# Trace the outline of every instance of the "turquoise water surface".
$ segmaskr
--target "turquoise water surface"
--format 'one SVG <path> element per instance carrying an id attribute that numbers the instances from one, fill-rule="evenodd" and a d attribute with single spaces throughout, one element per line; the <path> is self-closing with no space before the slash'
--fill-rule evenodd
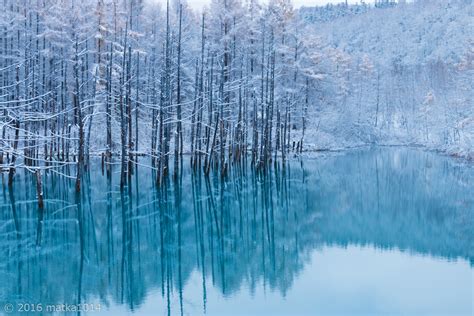
<path id="1" fill-rule="evenodd" d="M 115 166 L 111 179 L 102 173 L 100 163 L 94 163 L 80 195 L 75 194 L 73 180 L 52 171 L 44 175 L 45 209 L 37 210 L 34 176 L 19 170 L 12 190 L 6 185 L 7 174 L 0 175 L 0 314 L 26 315 L 30 314 L 135 315 L 473 315 L 474 216 L 474 167 L 460 161 L 415 149 L 387 148 L 358 150 L 316 158 L 291 161 L 286 169 L 273 170 L 266 176 L 256 175 L 249 169 L 234 169 L 226 180 L 193 175 L 186 163 L 184 172 L 158 189 L 154 185 L 153 170 L 141 166 L 131 178 L 130 185 L 121 191 L 119 185 L 119 167 Z M 60 172 L 74 176 L 72 168 Z M 70 311 L 76 305 L 82 312 Z"/>

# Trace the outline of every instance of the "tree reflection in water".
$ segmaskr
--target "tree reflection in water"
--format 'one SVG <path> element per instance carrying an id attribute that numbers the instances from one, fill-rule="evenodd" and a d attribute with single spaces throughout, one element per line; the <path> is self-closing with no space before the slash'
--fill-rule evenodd
<path id="1" fill-rule="evenodd" d="M 202 290 L 202 310 L 206 312 L 208 288 L 210 284 L 226 298 L 246 287 L 251 294 L 261 290 L 279 291 L 284 297 L 315 250 L 327 245 L 367 245 L 378 248 L 406 251 L 455 260 L 462 259 L 473 262 L 473 217 L 474 201 L 470 191 L 474 177 L 472 168 L 430 153 L 404 149 L 354 151 L 343 155 L 292 162 L 284 169 L 276 168 L 265 176 L 256 174 L 249 168 L 237 169 L 223 182 L 218 174 L 209 178 L 194 174 L 189 170 L 167 180 L 160 188 L 156 188 L 151 170 L 140 166 L 129 186 L 120 191 L 119 178 L 113 171 L 110 178 L 100 172 L 100 165 L 84 179 L 86 189 L 76 196 L 73 180 L 53 173 L 46 174 L 44 181 L 45 212 L 37 211 L 33 175 L 19 174 L 12 189 L 7 188 L 4 174 L 0 205 L 0 301 L 39 302 L 54 304 L 100 301 L 104 305 L 126 305 L 131 312 L 140 307 L 151 292 L 158 289 L 169 313 L 185 314 L 187 296 L 194 294 L 183 291 L 193 272 L 199 272 Z M 63 172 L 74 174 L 72 169 Z"/>

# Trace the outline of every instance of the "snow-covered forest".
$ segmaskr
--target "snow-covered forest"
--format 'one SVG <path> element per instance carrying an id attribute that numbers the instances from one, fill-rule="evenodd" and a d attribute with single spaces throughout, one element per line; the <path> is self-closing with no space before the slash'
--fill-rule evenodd
<path id="1" fill-rule="evenodd" d="M 65 164 L 77 165 L 76 183 L 79 191 L 83 171 L 87 169 L 91 156 L 102 156 L 103 164 L 120 163 L 122 184 L 132 172 L 135 164 L 144 163 L 138 156 L 149 157 L 148 163 L 157 170 L 157 183 L 172 170 L 178 171 L 182 157 L 190 157 L 193 167 L 207 174 L 213 169 L 225 174 L 230 166 L 245 160 L 259 169 L 305 151 L 337 149 L 372 144 L 417 145 L 469 158 L 474 158 L 474 112 L 472 82 L 474 71 L 473 6 L 471 0 L 376 1 L 376 4 L 340 5 L 294 9 L 290 0 L 272 0 L 264 4 L 254 0 L 214 0 L 202 13 L 193 11 L 185 1 L 173 0 L 166 6 L 140 0 L 2 0 L 0 18 L 0 167 L 9 174 L 9 183 L 13 182 L 16 167 L 38 172 L 38 167 L 54 171 Z"/>

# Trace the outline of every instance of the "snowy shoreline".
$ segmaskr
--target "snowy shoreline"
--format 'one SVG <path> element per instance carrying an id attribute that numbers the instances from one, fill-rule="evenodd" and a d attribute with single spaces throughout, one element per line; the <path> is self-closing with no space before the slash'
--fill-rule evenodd
<path id="1" fill-rule="evenodd" d="M 351 146 L 314 149 L 304 150 L 302 154 L 303 158 L 316 158 L 319 154 L 330 153 L 339 153 L 346 152 L 354 150 L 363 149 L 390 148 L 402 148 L 422 150 L 422 151 L 431 152 L 451 158 L 465 161 L 469 163 L 474 163 L 474 151 L 470 151 L 456 150 L 455 148 L 445 149 L 431 147 L 421 144 L 414 144 L 392 143 L 387 143 L 383 144 L 362 144 Z M 310 144 L 306 146 L 312 147 L 316 147 Z"/>

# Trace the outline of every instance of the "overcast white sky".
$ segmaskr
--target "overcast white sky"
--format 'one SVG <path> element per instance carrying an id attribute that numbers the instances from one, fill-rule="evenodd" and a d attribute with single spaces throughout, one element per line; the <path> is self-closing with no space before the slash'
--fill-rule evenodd
<path id="1" fill-rule="evenodd" d="M 338 3 L 346 1 L 344 0 L 293 0 L 293 3 L 295 7 L 307 6 L 324 5 L 328 3 Z M 193 8 L 198 9 L 202 8 L 204 5 L 209 4 L 211 0 L 188 0 L 188 2 Z M 352 3 L 357 3 L 361 1 L 359 0 L 350 0 L 347 2 Z M 153 1 L 159 2 L 165 4 L 167 0 L 155 0 Z M 372 2 L 371 0 L 366 0 L 365 2 L 367 3 Z M 264 2 L 269 0 L 260 0 Z"/>

